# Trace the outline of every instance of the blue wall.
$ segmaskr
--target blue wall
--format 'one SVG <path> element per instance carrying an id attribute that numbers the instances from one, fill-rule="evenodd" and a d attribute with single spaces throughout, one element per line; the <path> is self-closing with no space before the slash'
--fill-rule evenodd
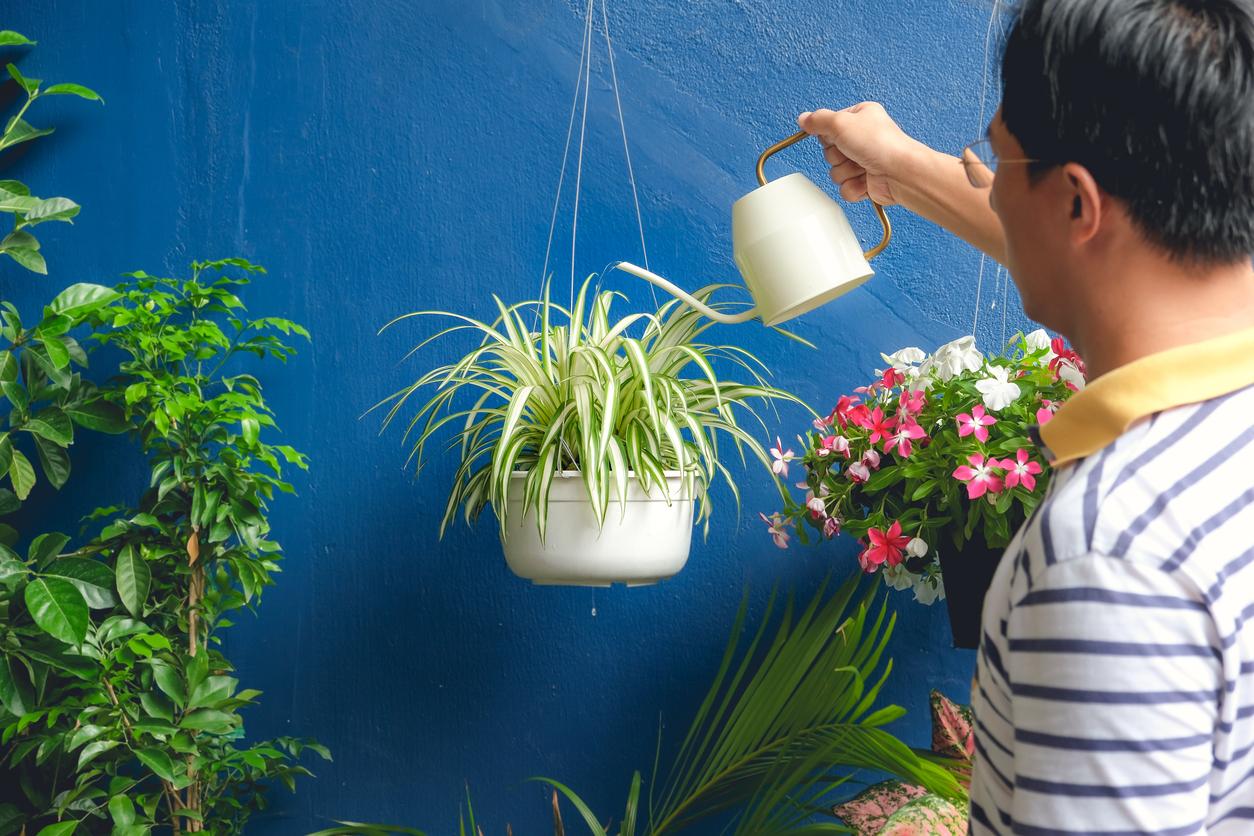
<path id="1" fill-rule="evenodd" d="M 439 2 L 435 0 L 183 0 L 179 3 L 46 0 L 11 5 L 2 24 L 42 41 L 19 61 L 28 75 L 89 83 L 109 101 L 105 108 L 58 100 L 32 119 L 61 127 L 8 170 L 44 195 L 67 194 L 84 205 L 75 227 L 43 230 L 52 275 L 33 279 L 4 268 L 3 293 L 29 311 L 73 280 L 111 281 L 124 269 L 176 270 L 191 259 L 241 254 L 270 268 L 249 299 L 252 312 L 280 314 L 308 324 L 315 343 L 286 369 L 269 368 L 263 377 L 288 440 L 313 456 L 313 470 L 275 509 L 274 527 L 287 552 L 285 571 L 255 619 L 245 616 L 227 641 L 245 684 L 266 691 L 248 722 L 252 736 L 289 733 L 320 737 L 337 757 L 253 827 L 257 834 L 302 834 L 333 817 L 408 822 L 439 834 L 451 832 L 465 781 L 492 832 L 546 833 L 545 791 L 522 779 L 541 773 L 568 780 L 604 815 L 618 815 L 632 769 L 649 766 L 660 712 L 673 745 L 711 676 L 744 586 L 751 585 L 755 611 L 776 581 L 808 593 L 825 574 L 853 572 L 852 544 L 778 552 L 764 534 L 755 512 L 775 507 L 766 478 L 747 473 L 741 517 L 722 491 L 712 532 L 680 577 L 652 589 L 535 589 L 507 573 L 491 525 L 434 537 L 451 463 L 441 460 L 417 483 L 403 471 L 399 438 L 358 415 L 420 371 L 396 361 L 424 332 L 419 325 L 374 335 L 393 314 L 434 306 L 489 314 L 489 291 L 520 299 L 537 290 L 582 35 L 582 0 Z M 617 60 L 652 266 L 688 287 L 736 275 L 730 258 L 729 205 L 754 186 L 753 163 L 760 149 L 792 132 L 798 112 L 875 97 L 924 141 L 955 152 L 981 131 L 980 91 L 987 4 L 960 0 L 638 0 L 610 4 Z M 822 349 L 813 353 L 753 325 L 720 332 L 759 354 L 784 384 L 820 407 L 868 378 L 881 350 L 953 339 L 971 326 L 979 258 L 971 249 L 897 210 L 898 241 L 877 263 L 877 280 L 796 326 Z M 577 269 L 580 277 L 617 258 L 638 259 L 639 245 L 601 41 L 596 42 Z M 927 685 L 965 696 L 971 655 L 949 650 L 945 608 L 920 608 L 901 597 L 891 698 L 912 711 L 898 731 L 925 746 Z M 68 521 L 126 488 L 114 477 L 124 444 L 75 450 L 82 476 L 66 497 L 40 493 L 39 519 Z M 986 275 L 980 338 L 987 349 L 1002 338 L 1002 305 L 992 269 Z M 816 145 L 808 142 L 770 163 L 775 172 L 800 168 L 830 188 Z M 570 237 L 558 232 L 554 269 L 564 290 Z M 850 212 L 865 237 L 875 234 L 870 213 L 863 205 Z M 805 427 L 796 411 L 780 416 L 786 439 Z M 615 278 L 638 304 L 650 299 L 646 286 Z M 1008 333 L 1021 325 L 1012 290 Z"/>

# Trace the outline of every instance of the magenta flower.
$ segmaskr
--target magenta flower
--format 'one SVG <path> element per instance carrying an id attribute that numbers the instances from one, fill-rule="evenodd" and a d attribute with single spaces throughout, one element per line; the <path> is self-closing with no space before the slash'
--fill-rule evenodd
<path id="1" fill-rule="evenodd" d="M 865 571 L 871 572 L 875 570 L 867 566 L 878 567 L 886 562 L 891 567 L 902 563 L 904 552 L 911 538 L 903 534 L 899 521 L 894 521 L 887 531 L 872 528 L 868 532 L 869 544 L 859 558 L 860 563 Z"/>
<path id="2" fill-rule="evenodd" d="M 908 422 L 899 424 L 893 435 L 885 443 L 884 448 L 885 452 L 892 452 L 895 447 L 899 455 L 904 458 L 908 458 L 912 452 L 912 441 L 925 437 L 926 433 L 911 417 Z"/>
<path id="3" fill-rule="evenodd" d="M 1048 399 L 1042 399 L 1042 407 L 1038 409 L 1035 416 L 1038 425 L 1043 426 L 1050 421 L 1059 407 L 1059 403 Z"/>
<path id="4" fill-rule="evenodd" d="M 828 435 L 822 439 L 819 446 L 815 452 L 818 457 L 825 457 L 834 452 L 843 454 L 847 460 L 850 456 L 850 445 L 849 440 L 842 435 Z"/>
<path id="5" fill-rule="evenodd" d="M 842 429 L 849 425 L 850 419 L 850 412 L 855 406 L 859 404 L 860 399 L 851 397 L 843 394 L 838 400 L 837 404 L 826 420 L 829 425 L 835 420 Z"/>
<path id="6" fill-rule="evenodd" d="M 1030 460 L 1028 451 L 1022 448 L 1017 451 L 1016 459 L 1005 459 L 1001 461 L 1001 467 L 1006 470 L 1005 482 L 1006 488 L 1013 488 L 1021 484 L 1029 491 L 1033 491 L 1035 487 L 1035 476 L 1042 472 L 1041 464 Z"/>
<path id="7" fill-rule="evenodd" d="M 823 526 L 823 533 L 825 537 L 832 538 L 839 534 L 841 529 L 841 522 L 839 518 L 835 516 L 831 516 L 826 519 Z"/>
<path id="8" fill-rule="evenodd" d="M 920 390 L 916 391 L 903 390 L 900 397 L 900 407 L 903 412 L 909 415 L 916 416 L 922 411 L 926 403 L 926 398 L 924 392 Z"/>
<path id="9" fill-rule="evenodd" d="M 973 500 L 978 498 L 988 493 L 997 493 L 1003 489 L 1003 480 L 993 472 L 993 468 L 1000 468 L 1003 464 L 995 459 L 986 460 L 982 454 L 976 453 L 968 457 L 971 466 L 964 465 L 957 468 L 953 473 L 953 477 L 967 484 L 968 497 Z"/>
<path id="10" fill-rule="evenodd" d="M 877 407 L 869 414 L 867 428 L 871 433 L 868 440 L 872 444 L 890 437 L 896 424 L 896 419 L 885 416 L 881 408 Z"/>
<path id="11" fill-rule="evenodd" d="M 768 531 L 777 547 L 781 549 L 787 549 L 790 536 L 780 513 L 777 512 L 769 518 L 763 513 L 760 512 L 760 517 L 768 525 Z"/>
<path id="12" fill-rule="evenodd" d="M 963 413 L 956 416 L 959 438 L 974 434 L 977 440 L 981 442 L 987 442 L 989 435 L 987 428 L 997 423 L 997 419 L 990 415 L 986 414 L 985 409 L 982 405 L 977 404 L 972 409 L 971 413 Z"/>

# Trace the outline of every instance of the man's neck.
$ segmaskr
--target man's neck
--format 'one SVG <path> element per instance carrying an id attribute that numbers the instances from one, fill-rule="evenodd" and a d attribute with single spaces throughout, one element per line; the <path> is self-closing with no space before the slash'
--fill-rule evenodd
<path id="1" fill-rule="evenodd" d="M 1254 327 L 1254 268 L 1248 263 L 1211 267 L 1190 267 L 1157 259 L 1144 259 L 1141 263 L 1123 262 L 1114 274 L 1095 276 L 1090 286 L 1108 291 L 1095 293 L 1088 304 L 1075 312 L 1069 334 L 1087 365 L 1090 380 L 1144 356 Z"/>

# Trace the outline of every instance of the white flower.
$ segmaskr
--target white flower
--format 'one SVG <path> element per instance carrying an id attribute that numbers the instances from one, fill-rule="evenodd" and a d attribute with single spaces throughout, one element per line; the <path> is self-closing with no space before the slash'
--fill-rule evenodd
<path id="1" fill-rule="evenodd" d="M 1086 382 L 1084 377 L 1077 368 L 1067 362 L 1061 362 L 1058 368 L 1058 376 L 1064 381 L 1073 384 L 1079 390 L 1084 390 Z"/>
<path id="2" fill-rule="evenodd" d="M 894 566 L 885 564 L 881 574 L 882 574 L 885 584 L 895 590 L 903 590 L 910 589 L 914 584 L 914 575 L 905 568 L 904 564 L 898 564 Z"/>
<path id="3" fill-rule="evenodd" d="M 893 367 L 896 371 L 904 373 L 909 371 L 917 364 L 927 359 L 927 355 L 920 349 L 916 347 L 906 347 L 890 355 L 881 354 L 882 359 Z"/>
<path id="4" fill-rule="evenodd" d="M 931 577 L 923 576 L 916 576 L 913 587 L 915 601 L 925 605 L 930 605 L 939 600 L 943 600 L 945 596 L 942 580 L 939 574 Z"/>
<path id="5" fill-rule="evenodd" d="M 981 368 L 984 362 L 983 354 L 975 347 L 975 339 L 971 336 L 965 336 L 942 346 L 931 359 L 937 376 L 941 381 L 946 381 L 965 371 L 975 371 Z"/>
<path id="6" fill-rule="evenodd" d="M 928 551 L 928 544 L 920 538 L 916 537 L 910 540 L 906 547 L 906 553 L 911 557 L 921 558 L 927 555 Z"/>
<path id="7" fill-rule="evenodd" d="M 1039 361 L 1040 365 L 1048 366 L 1049 362 L 1057 355 L 1052 350 L 1051 339 L 1047 332 L 1043 329 L 1037 329 L 1024 337 L 1029 352 L 1034 353 L 1043 350 L 1046 352 Z"/>
<path id="8" fill-rule="evenodd" d="M 1021 394 L 1020 386 L 1008 380 L 1009 370 L 1002 366 L 988 366 L 988 373 L 992 376 L 976 381 L 976 387 L 983 397 L 984 404 L 989 410 L 996 411 L 1006 407 L 1018 399 Z"/>

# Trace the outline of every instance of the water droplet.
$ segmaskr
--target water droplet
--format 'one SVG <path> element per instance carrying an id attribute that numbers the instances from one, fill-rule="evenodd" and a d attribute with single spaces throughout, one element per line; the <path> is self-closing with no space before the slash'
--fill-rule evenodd
<path id="1" fill-rule="evenodd" d="M 594 607 L 591 610 L 591 616 L 596 618 L 597 614 L 597 609 L 598 608 Z"/>

